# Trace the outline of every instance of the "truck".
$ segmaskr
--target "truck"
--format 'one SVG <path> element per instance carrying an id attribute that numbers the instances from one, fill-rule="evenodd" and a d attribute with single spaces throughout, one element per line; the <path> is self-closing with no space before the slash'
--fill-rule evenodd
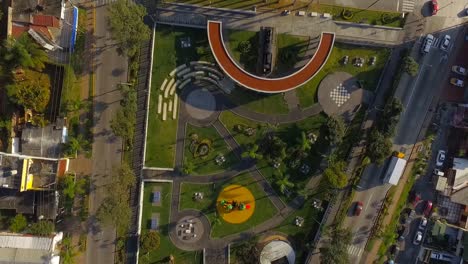
<path id="1" fill-rule="evenodd" d="M 404 170 L 406 166 L 407 162 L 404 158 L 404 154 L 400 152 L 395 152 L 392 156 L 390 160 L 386 169 L 383 181 L 385 183 L 389 183 L 393 185 L 397 185 L 399 180 L 403 174 Z"/>

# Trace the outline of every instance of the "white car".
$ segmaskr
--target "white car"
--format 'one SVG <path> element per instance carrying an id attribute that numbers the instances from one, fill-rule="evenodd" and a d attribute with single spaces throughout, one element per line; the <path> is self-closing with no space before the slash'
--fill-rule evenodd
<path id="1" fill-rule="evenodd" d="M 424 230 L 426 228 L 427 224 L 427 219 L 424 217 L 422 217 L 418 228 L 421 230 Z"/>
<path id="2" fill-rule="evenodd" d="M 451 78 L 450 81 L 451 84 L 458 87 L 462 87 L 463 88 L 465 84 L 464 81 L 457 78 Z"/>
<path id="3" fill-rule="evenodd" d="M 415 236 L 413 240 L 413 244 L 415 245 L 419 245 L 421 243 L 422 239 L 422 233 L 421 231 L 417 231 Z"/>
<path id="4" fill-rule="evenodd" d="M 446 51 L 447 50 L 448 50 L 451 40 L 451 37 L 449 35 L 445 35 L 440 47 L 441 49 Z"/>
<path id="5" fill-rule="evenodd" d="M 460 66 L 452 66 L 452 70 L 453 72 L 458 74 L 461 75 L 465 76 L 468 75 L 468 73 L 467 69 Z"/>
<path id="6" fill-rule="evenodd" d="M 446 156 L 446 154 L 444 150 L 439 150 L 439 151 L 437 155 L 436 162 L 436 166 L 441 167 L 443 166 Z"/>
<path id="7" fill-rule="evenodd" d="M 438 176 L 442 176 L 443 177 L 444 176 L 444 172 L 438 169 L 434 169 L 433 174 Z"/>

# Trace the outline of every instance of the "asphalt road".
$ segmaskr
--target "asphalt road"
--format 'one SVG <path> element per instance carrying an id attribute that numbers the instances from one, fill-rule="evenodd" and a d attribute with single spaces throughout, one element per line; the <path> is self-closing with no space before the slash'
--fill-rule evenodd
<path id="1" fill-rule="evenodd" d="M 107 6 L 100 6 L 95 8 L 95 33 L 96 45 L 94 62 L 96 66 L 94 101 L 94 137 L 92 158 L 93 160 L 93 167 L 92 184 L 90 196 L 90 226 L 88 234 L 87 244 L 86 263 L 90 264 L 99 263 L 114 263 L 115 233 L 115 229 L 111 227 L 101 227 L 94 216 L 95 212 L 106 196 L 106 191 L 105 187 L 109 180 L 109 176 L 113 167 L 121 162 L 121 141 L 112 134 L 109 124 L 119 106 L 120 97 L 120 92 L 116 89 L 116 85 L 120 82 L 127 82 L 127 63 L 126 59 L 118 54 L 115 46 L 110 38 L 110 34 L 107 27 Z"/>
<path id="2" fill-rule="evenodd" d="M 394 149 L 406 153 L 408 157 L 411 152 L 412 146 L 416 143 L 426 115 L 430 108 L 434 96 L 438 96 L 441 89 L 445 84 L 449 70 L 448 63 L 455 47 L 451 45 L 448 52 L 442 51 L 439 47 L 441 39 L 436 41 L 429 54 L 422 56 L 419 53 L 420 41 L 417 42 L 415 47 L 412 52 L 412 56 L 420 63 L 420 71 L 417 77 L 403 76 L 403 77 L 397 90 L 394 95 L 401 100 L 405 108 L 399 121 L 394 139 Z M 364 209 L 359 217 L 351 216 L 353 207 L 350 208 L 349 217 L 345 221 L 345 226 L 350 227 L 353 233 L 353 243 L 348 250 L 353 263 L 358 263 L 363 255 L 366 242 L 370 231 L 376 218 L 387 191 L 390 185 L 382 183 L 380 179 L 385 167 L 385 162 L 381 167 L 374 164 L 367 167 L 363 174 L 355 196 L 355 201 L 360 201 L 364 203 Z M 440 38 L 446 34 L 450 34 L 454 40 L 461 28 L 454 28 L 440 34 L 435 34 L 436 38 Z"/>

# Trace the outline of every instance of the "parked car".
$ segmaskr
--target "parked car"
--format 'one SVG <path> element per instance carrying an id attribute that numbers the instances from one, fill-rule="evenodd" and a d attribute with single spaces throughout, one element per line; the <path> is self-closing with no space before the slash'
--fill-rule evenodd
<path id="1" fill-rule="evenodd" d="M 425 38 L 421 47 L 421 53 L 424 54 L 428 53 L 430 51 L 430 47 L 431 47 L 434 40 L 434 36 L 430 34 L 428 34 Z"/>
<path id="2" fill-rule="evenodd" d="M 421 195 L 420 193 L 416 193 L 413 200 L 413 205 L 414 205 L 418 204 L 421 199 Z"/>
<path id="3" fill-rule="evenodd" d="M 300 16 L 305 16 L 306 14 L 306 12 L 304 11 L 298 11 L 297 15 Z"/>
<path id="4" fill-rule="evenodd" d="M 440 49 L 441 48 L 442 50 L 446 50 L 444 51 L 448 50 L 451 40 L 451 37 L 449 35 L 445 35 L 442 41 Z"/>
<path id="5" fill-rule="evenodd" d="M 451 84 L 456 86 L 459 87 L 464 87 L 465 83 L 464 85 L 464 81 L 457 78 L 451 78 L 450 81 Z"/>
<path id="6" fill-rule="evenodd" d="M 427 201 L 426 204 L 424 211 L 424 215 L 427 216 L 429 216 L 431 212 L 433 205 L 432 201 Z"/>
<path id="7" fill-rule="evenodd" d="M 355 211 L 354 209 L 354 214 L 355 216 L 359 216 L 361 214 L 363 207 L 363 203 L 359 201 L 357 203 L 356 201 Z"/>
<path id="8" fill-rule="evenodd" d="M 437 0 L 432 0 L 431 4 L 432 10 L 432 15 L 436 15 L 439 10 L 439 6 Z"/>
<path id="9" fill-rule="evenodd" d="M 452 70 L 453 72 L 461 75 L 466 76 L 468 75 L 468 73 L 467 69 L 460 66 L 458 66 L 454 65 L 453 67 L 452 65 Z"/>
<path id="10" fill-rule="evenodd" d="M 421 231 L 417 231 L 413 240 L 413 244 L 415 245 L 419 245 L 421 243 L 422 239 L 422 233 Z"/>
<path id="11" fill-rule="evenodd" d="M 440 176 L 444 176 L 444 172 L 438 169 L 434 169 L 433 174 L 434 172 L 434 175 Z"/>
<path id="12" fill-rule="evenodd" d="M 439 150 L 438 154 L 437 155 L 436 162 L 436 166 L 438 167 L 442 167 L 444 164 L 446 154 L 444 150 Z"/>
<path id="13" fill-rule="evenodd" d="M 422 217 L 418 228 L 421 230 L 424 230 L 426 228 L 427 224 L 427 218 L 423 217 Z"/>
<path id="14" fill-rule="evenodd" d="M 282 15 L 290 15 L 291 11 L 289 10 L 283 10 L 282 13 Z"/>

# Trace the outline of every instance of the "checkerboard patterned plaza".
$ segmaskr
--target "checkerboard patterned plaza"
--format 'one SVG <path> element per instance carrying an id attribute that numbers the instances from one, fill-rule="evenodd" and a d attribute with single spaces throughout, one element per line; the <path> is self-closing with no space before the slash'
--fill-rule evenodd
<path id="1" fill-rule="evenodd" d="M 345 103 L 351 96 L 350 94 L 344 86 L 343 86 L 341 82 L 337 87 L 330 92 L 330 96 L 332 99 L 337 105 L 339 107 Z"/>

